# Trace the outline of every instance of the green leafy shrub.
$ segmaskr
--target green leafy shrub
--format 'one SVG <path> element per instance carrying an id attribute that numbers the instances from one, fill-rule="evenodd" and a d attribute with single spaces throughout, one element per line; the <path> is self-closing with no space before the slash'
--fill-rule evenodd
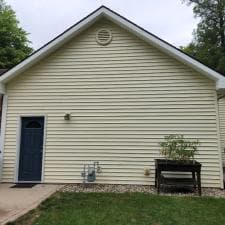
<path id="1" fill-rule="evenodd" d="M 164 141 L 160 143 L 161 148 L 160 153 L 165 156 L 165 158 L 171 159 L 174 160 L 189 160 L 193 159 L 197 151 L 197 148 L 200 144 L 198 140 L 196 138 L 196 141 L 191 141 L 184 138 L 183 135 L 168 135 L 170 136 L 165 136 Z"/>

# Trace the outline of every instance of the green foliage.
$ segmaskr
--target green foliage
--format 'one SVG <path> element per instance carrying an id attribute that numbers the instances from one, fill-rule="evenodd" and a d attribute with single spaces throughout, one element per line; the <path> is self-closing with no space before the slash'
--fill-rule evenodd
<path id="1" fill-rule="evenodd" d="M 197 151 L 197 147 L 199 146 L 199 142 L 198 140 L 194 141 L 192 141 L 184 139 L 183 135 L 168 135 L 170 136 L 165 136 L 165 140 L 162 142 L 160 142 L 161 150 L 161 154 L 165 156 L 167 158 L 175 160 L 188 160 L 193 159 Z"/>
<path id="2" fill-rule="evenodd" d="M 22 60 L 32 52 L 32 48 L 29 47 L 29 42 L 27 38 L 27 34 L 23 29 L 19 27 L 19 23 L 16 17 L 15 13 L 10 6 L 5 4 L 4 0 L 0 0 L 0 68 L 10 68 L 21 61 Z"/>
<path id="3" fill-rule="evenodd" d="M 172 197 L 155 195 L 140 193 L 125 193 L 121 194 L 115 193 L 59 193 L 41 204 L 41 206 L 11 224 L 18 225 L 100 225 L 223 225 L 225 220 L 225 208 L 224 199 L 200 197 Z"/>
<path id="4" fill-rule="evenodd" d="M 193 11 L 195 16 L 201 18 L 196 30 L 193 32 L 194 39 L 189 45 L 185 47 L 181 47 L 182 50 L 204 63 L 216 70 L 225 75 L 225 0 L 183 0 L 183 2 L 187 2 L 189 5 L 193 5 Z"/>

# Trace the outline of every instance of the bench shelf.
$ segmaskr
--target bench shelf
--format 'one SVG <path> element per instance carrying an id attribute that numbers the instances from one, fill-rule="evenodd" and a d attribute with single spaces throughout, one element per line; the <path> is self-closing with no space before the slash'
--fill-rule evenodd
<path id="1" fill-rule="evenodd" d="M 198 188 L 198 193 L 201 197 L 201 164 L 198 162 L 194 160 L 182 161 L 176 160 L 156 159 L 155 160 L 155 187 L 157 188 L 157 192 L 159 193 L 161 189 L 162 186 L 177 187 L 181 188 L 182 187 L 189 187 Z M 189 172 L 191 175 L 190 179 L 185 176 L 182 177 L 182 175 L 178 177 L 169 177 L 165 176 L 162 172 Z"/>

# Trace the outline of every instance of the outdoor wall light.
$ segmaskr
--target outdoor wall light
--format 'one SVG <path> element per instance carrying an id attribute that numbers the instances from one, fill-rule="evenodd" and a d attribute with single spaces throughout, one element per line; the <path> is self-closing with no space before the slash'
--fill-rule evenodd
<path id="1" fill-rule="evenodd" d="M 64 120 L 68 120 L 66 121 L 71 120 L 71 114 L 69 113 L 65 113 L 64 118 Z"/>

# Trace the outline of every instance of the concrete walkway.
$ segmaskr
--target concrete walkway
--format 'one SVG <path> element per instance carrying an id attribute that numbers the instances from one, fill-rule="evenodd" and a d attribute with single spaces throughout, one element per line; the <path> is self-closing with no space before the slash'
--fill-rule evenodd
<path id="1" fill-rule="evenodd" d="M 12 221 L 23 215 L 40 204 L 43 201 L 60 188 L 63 186 L 59 185 L 50 185 L 38 184 L 31 188 L 9 188 L 14 185 L 12 184 L 0 184 L 0 224 L 2 225 L 10 221 Z"/>

